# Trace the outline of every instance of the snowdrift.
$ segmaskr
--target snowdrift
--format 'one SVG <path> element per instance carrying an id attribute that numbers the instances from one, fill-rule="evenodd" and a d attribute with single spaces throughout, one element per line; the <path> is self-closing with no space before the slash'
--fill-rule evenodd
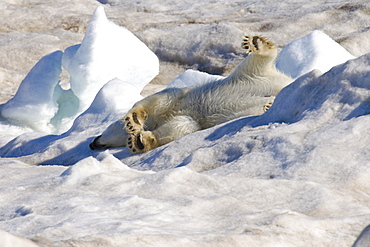
<path id="1" fill-rule="evenodd" d="M 108 48 L 114 52 L 106 56 L 107 40 L 115 39 L 121 29 L 117 26 L 100 29 L 114 24 L 107 21 L 102 9 L 97 9 L 82 44 L 44 57 L 27 76 L 13 100 L 1 107 L 0 133 L 3 138 L 0 144 L 0 163 L 2 171 L 0 203 L 0 228 L 12 234 L 36 240 L 47 246 L 174 246 L 212 246 L 216 245 L 251 246 L 350 246 L 370 220 L 370 167 L 369 133 L 370 119 L 370 54 L 339 64 L 353 57 L 322 32 L 315 32 L 286 46 L 279 57 L 278 63 L 284 71 L 283 63 L 296 73 L 297 80 L 282 90 L 272 107 L 263 115 L 242 118 L 192 134 L 142 155 L 132 155 L 125 149 L 115 149 L 99 152 L 90 150 L 88 144 L 110 124 L 118 120 L 140 97 L 141 89 L 155 74 L 158 69 L 157 59 L 124 29 L 123 40 Z M 175 80 L 170 86 L 185 86 L 210 80 L 215 77 L 196 71 L 188 71 Z M 56 79 L 62 64 L 71 74 L 71 89 L 61 89 Z M 126 67 L 132 61 L 138 61 L 141 79 L 137 83 L 132 80 L 138 76 L 138 70 Z M 307 47 L 313 56 L 298 61 L 289 59 L 308 55 Z M 67 115 L 67 109 L 74 109 L 75 116 Z M 330 60 L 334 67 L 328 70 L 326 61 Z M 63 134 L 55 133 L 55 129 L 67 129 Z M 123 43 L 128 50 L 121 51 Z M 45 133 L 36 132 L 37 127 Z M 141 63 L 148 58 L 148 64 Z M 117 69 L 117 63 L 124 66 Z M 124 78 L 128 73 L 132 78 Z"/>

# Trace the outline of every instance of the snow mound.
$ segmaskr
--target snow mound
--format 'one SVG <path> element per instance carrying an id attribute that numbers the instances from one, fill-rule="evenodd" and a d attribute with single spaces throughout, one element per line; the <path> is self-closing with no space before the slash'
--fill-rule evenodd
<path id="1" fill-rule="evenodd" d="M 280 53 L 276 64 L 277 68 L 293 78 L 297 78 L 315 69 L 319 69 L 324 73 L 333 67 L 355 57 L 348 52 L 340 45 L 333 40 L 322 31 L 317 30 L 288 44 Z"/>
<path id="2" fill-rule="evenodd" d="M 59 85 L 59 75 L 62 71 L 61 66 L 62 51 L 57 51 L 45 56 L 36 64 L 21 83 L 15 96 L 7 103 L 1 107 L 1 115 L 13 123 L 18 124 L 24 124 L 32 128 L 37 131 L 44 132 L 51 132 L 54 130 L 50 123 L 50 121 L 54 116 L 57 113 L 58 107 L 57 103 L 58 95 L 61 89 Z"/>
<path id="3" fill-rule="evenodd" d="M 159 61 L 155 54 L 133 34 L 128 30 L 108 20 L 104 12 L 104 8 L 100 5 L 96 10 L 88 27 L 82 43 L 79 47 L 73 47 L 67 50 L 63 59 L 63 66 L 67 69 L 71 76 L 71 88 L 75 94 L 80 100 L 79 112 L 86 110 L 91 103 L 97 93 L 107 81 L 117 78 L 121 80 L 126 81 L 137 87 L 141 91 L 145 85 L 151 81 L 159 73 Z"/>
<path id="4" fill-rule="evenodd" d="M 267 122 L 271 121 L 276 122 L 286 122 L 291 123 L 303 120 L 310 119 L 318 124 L 323 121 L 328 121 L 333 122 L 344 121 L 370 113 L 368 100 L 370 96 L 369 92 L 370 86 L 368 82 L 370 79 L 370 53 L 359 58 L 347 62 L 341 65 L 336 66 L 326 73 L 321 75 L 320 71 L 315 70 L 299 78 L 292 84 L 283 89 L 276 99 L 273 106 L 274 111 L 269 111 L 264 114 L 260 118 Z"/>
<path id="5" fill-rule="evenodd" d="M 14 98 L 1 107 L 1 116 L 13 123 L 29 127 L 37 131 L 47 133 L 63 133 L 71 127 L 75 119 L 90 106 L 98 92 L 107 82 L 117 78 L 130 84 L 139 91 L 157 75 L 159 70 L 159 61 L 155 54 L 148 49 L 138 38 L 125 28 L 119 26 L 108 20 L 104 12 L 104 8 L 100 6 L 95 11 L 81 45 L 75 45 L 67 48 L 65 52 L 57 51 L 42 58 L 33 68 L 22 82 Z M 59 84 L 59 77 L 62 71 L 62 65 L 70 73 L 70 89 L 64 90 Z M 110 104 L 109 100 L 94 103 Z M 121 105 L 131 100 L 122 99 Z M 126 92 L 123 97 L 130 97 Z M 138 98 L 135 92 L 133 97 Z"/>

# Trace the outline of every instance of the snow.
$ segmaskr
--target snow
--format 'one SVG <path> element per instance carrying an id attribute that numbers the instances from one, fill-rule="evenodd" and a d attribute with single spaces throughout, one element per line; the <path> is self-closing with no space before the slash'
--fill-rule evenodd
<path id="1" fill-rule="evenodd" d="M 0 231 L 0 238 L 1 246 L 4 247 L 12 247 L 16 246 L 29 247 L 37 247 L 38 245 L 31 241 L 27 239 L 22 238 L 15 236 L 3 231 Z"/>
<path id="2" fill-rule="evenodd" d="M 71 78 L 70 82 L 72 91 L 79 98 L 80 102 L 78 113 L 84 111 L 92 102 L 96 94 L 107 81 L 116 78 L 126 81 L 134 85 L 141 91 L 145 85 L 151 81 L 159 73 L 159 64 L 158 59 L 155 54 L 151 51 L 135 36 L 128 30 L 109 21 L 105 14 L 104 9 L 101 5 L 96 10 L 88 27 L 81 46 L 68 49 L 66 54 L 63 58 L 63 65 L 70 74 Z"/>
<path id="3" fill-rule="evenodd" d="M 323 73 L 326 72 L 334 66 L 346 62 L 347 60 L 356 58 L 352 55 L 341 46 L 324 33 L 321 31 L 316 30 L 310 34 L 305 36 L 290 43 L 285 47 L 279 55 L 280 56 L 277 62 L 276 66 L 282 71 L 293 78 L 297 78 L 315 69 L 320 69 Z"/>
<path id="4" fill-rule="evenodd" d="M 360 235 L 354 244 L 353 247 L 363 247 L 367 246 L 370 241 L 370 233 L 369 235 L 370 226 L 367 226 L 361 233 Z"/>
<path id="5" fill-rule="evenodd" d="M 90 106 L 98 92 L 108 81 L 117 78 L 135 86 L 138 90 L 139 94 L 143 87 L 153 79 L 158 74 L 159 68 L 158 58 L 138 38 L 125 28 L 119 26 L 107 19 L 104 9 L 101 5 L 95 11 L 84 38 L 81 44 L 68 47 L 65 52 L 57 51 L 43 57 L 33 68 L 23 81 L 15 96 L 8 102 L 1 107 L 1 116 L 10 121 L 33 129 L 39 132 L 60 134 L 69 129 L 76 118 Z M 59 77 L 62 72 L 62 66 L 69 72 L 70 78 L 69 86 L 63 85 L 68 88 L 63 90 Z"/>
<path id="6" fill-rule="evenodd" d="M 140 91 L 158 72 L 158 60 L 148 48 L 129 31 L 107 20 L 102 7 L 97 8 L 80 45 L 69 44 L 63 52 L 56 50 L 44 54 L 22 82 L 13 99 L 0 106 L 0 170 L 0 246 L 33 246 L 27 239 L 31 239 L 40 246 L 243 246 L 307 246 L 350 246 L 370 221 L 370 169 L 369 164 L 370 154 L 368 133 L 370 124 L 370 54 L 361 54 L 367 41 L 361 38 L 367 35 L 365 29 L 354 29 L 361 24 L 352 19 L 341 24 L 353 33 L 345 38 L 360 43 L 353 48 L 358 52 L 355 58 L 325 33 L 335 22 L 328 22 L 333 16 L 311 2 L 294 10 L 296 17 L 303 15 L 310 28 L 325 22 L 324 31 L 305 32 L 300 19 L 295 23 L 302 35 L 289 42 L 281 31 L 284 20 L 265 34 L 278 44 L 285 44 L 277 63 L 284 73 L 296 73 L 297 80 L 282 90 L 269 110 L 261 116 L 245 117 L 189 135 L 145 154 L 131 155 L 124 147 L 99 152 L 90 150 L 88 146 L 92 139 L 118 120 L 134 103 L 142 98 Z M 164 28 L 155 25 L 136 36 L 153 41 L 148 44 L 160 57 L 190 63 L 205 59 L 198 67 L 218 71 L 224 60 L 237 60 L 237 51 L 232 42 L 239 42 L 241 32 L 237 25 L 226 22 L 217 24 L 198 24 Z M 170 17 L 163 15 L 172 12 L 181 20 L 179 13 L 204 22 L 215 17 L 216 12 L 200 2 L 189 7 L 190 0 L 169 4 L 152 0 L 147 5 L 117 1 L 105 1 L 111 4 L 108 10 L 113 11 L 115 7 L 137 8 L 132 12 L 124 12 L 130 17 L 141 7 L 155 19 L 160 16 L 167 22 Z M 284 13 L 290 13 L 295 5 L 251 2 L 245 10 L 256 18 L 263 12 L 273 20 Z M 168 87 L 183 87 L 205 82 L 219 77 L 192 69 L 178 76 Z M 243 9 L 234 1 L 224 1 L 225 8 L 219 11 L 229 20 L 240 16 L 232 14 Z M 342 5 L 358 20 L 364 20 L 363 5 Z M 62 66 L 68 71 L 70 79 L 59 81 L 63 75 Z M 210 59 L 214 52 L 223 54 L 221 60 Z M 230 36 L 223 40 L 217 38 L 219 34 Z M 264 21 L 256 21 L 253 25 L 265 25 Z M 188 36 L 179 36 L 183 30 Z M 207 43 L 207 34 L 213 39 Z M 176 47 L 182 51 L 176 56 Z"/>
<path id="7" fill-rule="evenodd" d="M 37 63 L 26 77 L 21 84 L 15 96 L 1 108 L 1 115 L 5 118 L 16 123 L 22 123 L 38 131 L 46 130 L 50 133 L 50 121 L 57 112 L 58 108 L 56 99 L 60 86 L 58 85 L 59 79 L 59 75 L 62 71 L 61 66 L 61 58 L 63 53 L 60 50 L 45 56 Z M 39 114 L 35 114 L 36 111 Z"/>
<path id="8" fill-rule="evenodd" d="M 224 77 L 216 75 L 212 75 L 207 73 L 190 69 L 188 70 L 187 70 L 176 78 L 171 82 L 167 85 L 168 88 L 173 87 L 181 88 L 194 86 L 200 84 L 206 83 L 212 81 L 224 78 Z"/>

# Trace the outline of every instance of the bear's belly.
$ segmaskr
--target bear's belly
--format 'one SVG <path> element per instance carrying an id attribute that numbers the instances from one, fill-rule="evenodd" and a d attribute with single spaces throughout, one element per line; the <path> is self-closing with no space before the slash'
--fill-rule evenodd
<path id="1" fill-rule="evenodd" d="M 227 94 L 215 94 L 208 92 L 200 94 L 190 94 L 182 100 L 182 101 L 178 106 L 175 115 L 184 115 L 192 117 L 200 125 L 202 129 L 208 128 L 242 116 L 261 115 L 264 111 L 263 106 L 269 103 L 270 97 L 256 96 L 243 94 L 243 92 Z"/>

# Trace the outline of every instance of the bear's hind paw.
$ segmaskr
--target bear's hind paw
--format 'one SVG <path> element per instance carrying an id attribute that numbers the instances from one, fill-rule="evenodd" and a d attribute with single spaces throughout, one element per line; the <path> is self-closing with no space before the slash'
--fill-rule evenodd
<path id="1" fill-rule="evenodd" d="M 263 108 L 264 112 L 265 112 L 270 109 L 270 108 L 273 104 L 274 103 L 274 99 L 271 99 L 268 103 L 263 106 Z"/>
<path id="2" fill-rule="evenodd" d="M 128 138 L 127 142 L 127 146 L 130 150 L 131 152 L 135 154 L 142 153 L 146 152 L 157 147 L 157 142 L 155 137 L 152 132 L 148 131 L 143 131 L 143 132 L 131 134 Z"/>
<path id="3" fill-rule="evenodd" d="M 271 49 L 273 49 L 275 48 L 275 44 L 266 38 L 262 36 L 245 36 L 242 43 L 242 48 L 243 48 L 248 52 L 246 53 L 257 54 L 261 54 Z"/>
<path id="4" fill-rule="evenodd" d="M 268 103 L 269 104 L 265 104 L 263 107 L 264 112 L 267 112 L 265 111 L 269 110 L 272 105 L 272 103 Z"/>

